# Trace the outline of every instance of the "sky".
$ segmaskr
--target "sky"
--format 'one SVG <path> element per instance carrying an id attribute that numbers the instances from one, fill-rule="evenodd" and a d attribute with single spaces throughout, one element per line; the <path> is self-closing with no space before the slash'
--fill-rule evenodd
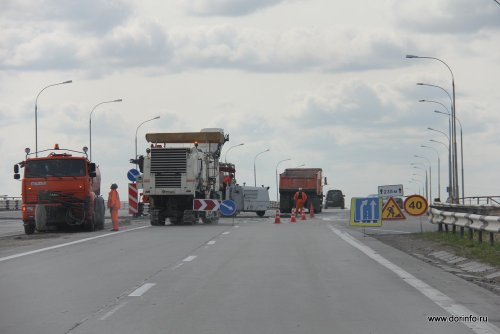
<path id="1" fill-rule="evenodd" d="M 415 85 L 420 82 L 441 87 L 452 93 L 451 74 L 441 62 L 428 59 L 405 59 L 406 54 L 440 58 L 452 69 L 456 87 L 456 115 L 463 126 L 464 196 L 500 196 L 500 138 L 497 127 L 500 123 L 500 5 L 493 0 L 362 0 L 358 1 L 322 0 L 111 0 L 0 0 L 0 150 L 2 154 L 0 195 L 20 196 L 20 182 L 13 179 L 13 165 L 25 159 L 25 147 L 35 150 L 35 104 L 37 100 L 38 150 L 50 148 L 57 142 L 61 147 L 76 150 L 89 145 L 90 112 L 98 103 L 119 99 L 123 102 L 101 104 L 94 109 L 92 120 L 92 159 L 101 167 L 103 192 L 117 182 L 122 200 L 127 198 L 127 171 L 135 166 L 128 162 L 135 154 L 135 135 L 137 130 L 139 154 L 143 154 L 147 145 L 144 134 L 156 132 L 192 132 L 207 128 L 223 128 L 230 140 L 223 146 L 221 159 L 236 164 L 236 180 L 253 186 L 255 165 L 257 184 L 269 187 L 271 200 L 276 200 L 276 173 L 299 166 L 323 169 L 328 185 L 324 189 L 341 189 L 348 198 L 376 193 L 380 185 L 404 184 L 406 195 L 423 191 L 424 169 L 431 165 L 433 198 L 438 194 L 438 155 L 441 163 L 441 198 L 445 199 L 448 176 L 448 158 L 445 135 L 426 129 L 431 127 L 448 134 L 448 117 L 433 111 L 450 109 L 450 101 L 445 92 L 435 87 Z M 38 95 L 43 88 L 67 80 L 73 83 L 49 87 Z M 444 104 L 420 102 L 423 98 Z M 144 120 L 159 117 L 138 127 Z"/>

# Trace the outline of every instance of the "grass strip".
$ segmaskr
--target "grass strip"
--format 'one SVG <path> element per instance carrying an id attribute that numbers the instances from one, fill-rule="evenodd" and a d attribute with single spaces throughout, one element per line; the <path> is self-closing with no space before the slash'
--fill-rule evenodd
<path id="1" fill-rule="evenodd" d="M 445 232 L 425 232 L 416 236 L 420 238 L 440 243 L 439 244 L 447 246 L 453 249 L 455 255 L 477 260 L 483 263 L 498 267 L 500 267 L 500 235 L 496 233 L 494 245 L 490 247 L 489 240 L 489 233 L 483 233 L 483 243 L 479 243 L 478 238 L 478 234 L 476 231 L 472 240 L 467 240 L 467 232 L 463 238 L 461 238 L 459 233 Z"/>

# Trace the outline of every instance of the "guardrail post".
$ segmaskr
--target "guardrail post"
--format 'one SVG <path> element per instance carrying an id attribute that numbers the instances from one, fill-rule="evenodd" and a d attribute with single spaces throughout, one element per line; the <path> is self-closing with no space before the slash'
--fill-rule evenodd
<path id="1" fill-rule="evenodd" d="M 494 234 L 495 233 L 491 232 L 489 234 L 489 242 L 490 246 L 494 246 Z"/>
<path id="2" fill-rule="evenodd" d="M 478 232 L 478 240 L 480 244 L 481 244 L 483 240 L 482 239 L 482 232 L 484 231 L 480 230 Z"/>
<path id="3" fill-rule="evenodd" d="M 468 233 L 468 240 L 471 241 L 473 240 L 473 232 L 472 228 L 469 228 Z"/>
<path id="4" fill-rule="evenodd" d="M 438 223 L 438 232 L 443 232 L 443 224 L 442 223 Z"/>
<path id="5" fill-rule="evenodd" d="M 445 232 L 448 233 L 449 229 L 447 224 L 445 224 L 444 228 L 445 226 Z"/>
<path id="6" fill-rule="evenodd" d="M 460 227 L 460 238 L 463 239 L 464 237 L 464 227 Z"/>
<path id="7" fill-rule="evenodd" d="M 452 233 L 455 234 L 456 234 L 456 225 L 453 225 L 452 228 Z"/>

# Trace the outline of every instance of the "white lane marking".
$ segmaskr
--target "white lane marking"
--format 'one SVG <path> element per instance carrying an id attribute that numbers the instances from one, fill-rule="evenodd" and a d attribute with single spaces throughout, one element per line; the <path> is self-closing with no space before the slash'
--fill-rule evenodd
<path id="1" fill-rule="evenodd" d="M 452 299 L 438 290 L 433 288 L 426 283 L 412 275 L 375 252 L 373 249 L 363 244 L 347 233 L 341 231 L 330 225 L 328 227 L 342 239 L 388 269 L 392 271 L 411 286 L 427 297 L 436 304 L 452 315 L 457 316 L 472 315 L 477 316 L 476 314 L 464 306 L 457 303 Z M 500 329 L 492 324 L 479 322 L 475 323 L 471 322 L 461 322 L 476 333 L 480 334 L 495 333 L 500 334 Z"/>
<path id="2" fill-rule="evenodd" d="M 212 241 L 207 242 L 207 245 L 212 245 L 216 243 L 216 241 L 214 240 L 210 240 Z"/>
<path id="3" fill-rule="evenodd" d="M 197 256 L 193 255 L 191 256 L 189 256 L 184 259 L 183 258 L 183 262 L 190 262 L 197 258 Z"/>
<path id="4" fill-rule="evenodd" d="M 128 296 L 134 297 L 137 296 L 141 296 L 150 289 L 157 284 L 155 283 L 147 283 L 138 288 L 130 294 Z"/>
<path id="5" fill-rule="evenodd" d="M 116 235 L 137 230 L 145 228 L 149 228 L 151 226 L 142 226 L 140 227 L 134 228 L 116 232 L 105 234 L 78 240 L 66 243 L 48 247 L 27 252 L 12 255 L 0 258 L 0 262 L 1 262 L 21 257 L 25 256 L 39 253 L 68 246 L 77 244 L 97 239 Z"/>
<path id="6" fill-rule="evenodd" d="M 223 232 L 222 235 L 226 235 L 230 234 L 230 232 Z"/>
<path id="7" fill-rule="evenodd" d="M 126 302 L 122 302 L 124 303 L 119 304 L 111 310 L 104 315 L 104 316 L 99 319 L 101 320 L 105 320 L 111 316 L 128 303 Z"/>
<path id="8" fill-rule="evenodd" d="M 173 269 L 171 270 L 175 270 L 181 267 L 184 263 L 180 263 L 175 266 L 171 268 Z"/>

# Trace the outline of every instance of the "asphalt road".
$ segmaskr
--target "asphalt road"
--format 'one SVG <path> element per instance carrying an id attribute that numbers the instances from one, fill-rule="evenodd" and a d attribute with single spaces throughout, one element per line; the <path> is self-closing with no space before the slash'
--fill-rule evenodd
<path id="1" fill-rule="evenodd" d="M 273 224 L 275 217 L 259 218 L 252 216 L 224 219 L 216 225 L 150 227 L 147 220 L 134 221 L 116 234 L 106 230 L 94 232 L 36 234 L 31 237 L 0 237 L 0 333 L 72 333 L 169 333 L 182 334 L 211 333 L 224 334 L 287 333 L 500 333 L 499 298 L 488 291 L 383 244 L 356 228 L 348 227 L 348 211 L 331 209 L 310 219 L 289 224 L 289 218 L 282 218 L 282 224 Z M 488 317 L 488 322 L 429 322 L 428 316 L 472 315 Z M 386 230 L 405 232 L 409 229 L 420 230 L 418 219 L 391 224 Z"/>

